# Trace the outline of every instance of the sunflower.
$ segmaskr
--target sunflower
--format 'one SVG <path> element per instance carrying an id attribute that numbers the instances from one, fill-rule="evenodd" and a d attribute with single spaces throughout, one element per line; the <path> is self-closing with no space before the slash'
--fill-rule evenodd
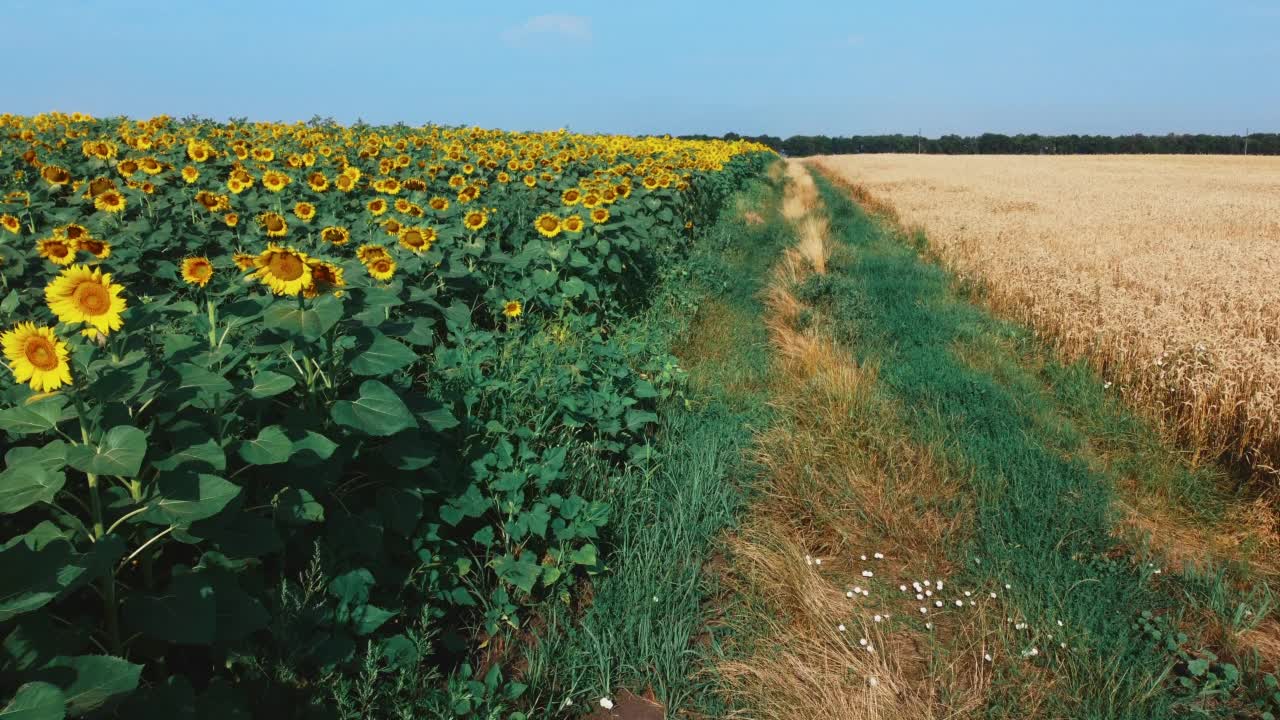
<path id="1" fill-rule="evenodd" d="M 581 191 L 577 188 L 569 188 L 562 193 L 561 200 L 564 205 L 569 206 L 575 205 L 581 201 L 582 197 Z"/>
<path id="2" fill-rule="evenodd" d="M 645 177 L 642 184 L 646 190 L 653 190 L 659 187 L 660 183 L 659 179 L 656 177 L 651 175 Z"/>
<path id="3" fill-rule="evenodd" d="M 253 276 L 270 287 L 273 293 L 280 295 L 297 295 L 312 283 L 312 274 L 307 255 L 290 247 L 284 247 L 271 243 L 266 250 L 256 257 L 254 262 L 257 269 Z"/>
<path id="4" fill-rule="evenodd" d="M 474 200 L 479 196 L 480 188 L 475 185 L 471 185 L 462 189 L 457 196 L 458 201 L 465 204 Z"/>
<path id="5" fill-rule="evenodd" d="M 321 232 L 321 238 L 326 241 L 334 245 L 342 245 L 347 243 L 350 239 L 350 232 L 347 228 L 340 226 L 327 226 Z"/>
<path id="6" fill-rule="evenodd" d="M 536 187 L 537 183 L 537 177 L 533 175 L 527 175 L 522 179 L 525 186 L 531 189 Z"/>
<path id="7" fill-rule="evenodd" d="M 506 184 L 510 182 L 511 177 L 508 173 L 504 171 L 500 171 L 497 175 L 497 181 L 502 184 Z"/>
<path id="8" fill-rule="evenodd" d="M 121 314 L 127 305 L 121 294 L 123 287 L 111 282 L 111 275 L 84 265 L 74 265 L 65 269 L 45 288 L 46 302 L 51 310 L 61 322 L 70 323 L 85 322 L 102 334 L 119 329 L 122 325 Z"/>
<path id="9" fill-rule="evenodd" d="M 12 329 L 0 335 L 0 344 L 18 383 L 27 383 L 35 392 L 48 392 L 71 383 L 67 346 L 56 336 L 52 327 L 37 327 L 33 322 L 20 323 Z"/>
<path id="10" fill-rule="evenodd" d="M 582 231 L 585 224 L 581 216 L 575 214 L 567 217 L 562 221 L 562 225 L 567 232 L 574 233 L 578 233 Z"/>
<path id="11" fill-rule="evenodd" d="M 548 238 L 552 238 L 558 235 L 562 229 L 561 220 L 554 215 L 549 213 L 544 213 L 536 219 L 534 225 L 538 232 L 543 236 Z"/>
<path id="12" fill-rule="evenodd" d="M 43 179 L 52 186 L 56 187 L 65 186 L 71 182 L 71 176 L 68 170 L 56 165 L 45 165 L 41 170 L 40 174 Z"/>
<path id="13" fill-rule="evenodd" d="M 408 199 L 404 198 L 398 198 L 393 204 L 394 209 L 398 212 L 403 214 L 408 212 L 413 204 Z"/>
<path id="14" fill-rule="evenodd" d="M 587 208 L 594 208 L 599 206 L 602 202 L 601 196 L 597 193 L 593 192 L 587 192 L 582 198 L 582 205 Z"/>
<path id="15" fill-rule="evenodd" d="M 326 261 L 316 260 L 310 260 L 309 264 L 312 274 L 312 284 L 303 291 L 309 297 L 313 297 L 324 290 L 345 287 L 344 271 L 340 266 Z"/>
<path id="16" fill-rule="evenodd" d="M 448 186 L 451 188 L 458 189 L 466 185 L 466 179 L 463 175 L 455 174 L 450 177 L 448 181 Z"/>
<path id="17" fill-rule="evenodd" d="M 522 303 L 518 300 L 509 300 L 504 304 L 503 313 L 507 318 L 516 318 L 522 315 L 523 311 Z"/>
<path id="18" fill-rule="evenodd" d="M 45 258 L 57 265 L 64 266 L 74 262 L 76 249 L 74 244 L 61 237 L 55 236 L 48 238 L 42 239 L 37 242 L 37 251 L 40 256 Z"/>
<path id="19" fill-rule="evenodd" d="M 201 190 L 195 195 L 194 200 L 210 212 L 215 212 L 224 209 L 224 204 L 229 207 L 229 200 L 226 196 L 222 196 L 205 190 Z"/>
<path id="20" fill-rule="evenodd" d="M 184 258 L 181 268 L 181 276 L 183 281 L 189 284 L 205 287 L 212 277 L 214 269 L 208 258 L 203 256 Z"/>
<path id="21" fill-rule="evenodd" d="M 247 271 L 253 269 L 255 265 L 256 256 L 247 253 L 239 252 L 235 252 L 232 257 L 233 262 L 240 271 Z"/>
<path id="22" fill-rule="evenodd" d="M 162 164 L 153 157 L 145 157 L 138 161 L 139 168 L 146 174 L 154 176 L 162 172 L 164 168 Z"/>
<path id="23" fill-rule="evenodd" d="M 591 221 L 595 224 L 601 224 L 607 222 L 610 217 L 610 211 L 602 206 L 591 210 L 590 217 Z"/>
<path id="24" fill-rule="evenodd" d="M 307 179 L 308 185 L 314 192 L 323 192 L 329 188 L 329 179 L 321 172 L 317 171 L 310 174 Z"/>
<path id="25" fill-rule="evenodd" d="M 436 239 L 436 232 L 433 228 L 413 227 L 403 227 L 398 234 L 398 241 L 400 245 L 415 253 L 420 254 L 429 250 Z"/>
<path id="26" fill-rule="evenodd" d="M 103 240 L 90 237 L 86 234 L 76 240 L 76 246 L 77 250 L 88 252 L 98 259 L 105 259 L 109 257 L 111 253 L 111 247 L 109 243 Z"/>
<path id="27" fill-rule="evenodd" d="M 285 173 L 274 170 L 268 170 L 262 176 L 262 182 L 264 187 L 269 191 L 274 193 L 279 192 L 292 182 L 290 176 Z"/>
<path id="28" fill-rule="evenodd" d="M 401 229 L 401 224 L 398 220 L 391 218 L 382 223 L 383 230 L 389 235 L 397 237 Z"/>
<path id="29" fill-rule="evenodd" d="M 388 205 L 385 199 L 377 198 L 368 202 L 367 207 L 368 211 L 374 216 L 379 216 L 387 212 Z"/>
<path id="30" fill-rule="evenodd" d="M 63 237 L 70 241 L 79 241 L 90 236 L 88 229 L 81 225 L 74 223 L 55 228 L 54 233 L 57 236 Z"/>
<path id="31" fill-rule="evenodd" d="M 366 264 L 366 268 L 370 276 L 377 280 L 384 281 L 389 281 L 393 276 L 397 266 L 394 260 L 389 257 L 379 257 Z"/>
<path id="32" fill-rule="evenodd" d="M 181 172 L 181 176 L 185 183 L 191 184 L 197 181 L 199 177 L 199 170 L 193 166 L 185 166 Z"/>
<path id="33" fill-rule="evenodd" d="M 464 224 L 470 231 L 477 231 L 483 228 L 488 223 L 488 214 L 482 211 L 477 210 L 466 213 L 464 220 Z"/>
<path id="34" fill-rule="evenodd" d="M 109 213 L 121 213 L 127 206 L 127 201 L 123 194 L 114 189 L 110 189 L 99 194 L 94 197 L 94 205 L 98 210 Z"/>
<path id="35" fill-rule="evenodd" d="M 205 143 L 193 140 L 188 142 L 187 149 L 187 155 L 192 161 L 202 163 L 208 160 L 212 156 L 213 152 L 212 146 Z"/>
<path id="36" fill-rule="evenodd" d="M 357 258 L 364 264 L 369 264 L 380 258 L 391 257 L 384 246 L 375 244 L 366 244 L 360 246 L 357 250 Z"/>
<path id="37" fill-rule="evenodd" d="M 17 217 L 9 214 L 0 215 L 0 227 L 13 234 L 19 234 L 21 230 L 21 222 Z"/>
<path id="38" fill-rule="evenodd" d="M 237 226 L 239 221 L 239 215 L 236 213 L 226 213 L 223 218 L 223 222 L 230 228 L 233 228 Z"/>
<path id="39" fill-rule="evenodd" d="M 259 224 L 264 228 L 268 237 L 282 237 L 286 235 L 288 231 L 288 227 L 284 217 L 277 213 L 273 212 L 267 212 L 259 215 L 258 220 Z"/>
<path id="40" fill-rule="evenodd" d="M 428 205 L 433 211 L 442 212 L 448 210 L 450 204 L 449 200 L 443 197 L 437 196 L 432 198 L 428 203 Z"/>
<path id="41" fill-rule="evenodd" d="M 357 181 L 348 175 L 342 174 L 335 179 L 334 184 L 340 192 L 349 192 L 355 189 Z"/>
<path id="42" fill-rule="evenodd" d="M 117 171 L 123 176 L 127 178 L 130 177 L 138 171 L 138 165 L 136 161 L 131 159 L 126 159 L 117 164 Z"/>
<path id="43" fill-rule="evenodd" d="M 309 222 L 315 217 L 316 209 L 314 205 L 308 202 L 299 202 L 295 204 L 293 211 L 296 217 L 305 222 Z"/>

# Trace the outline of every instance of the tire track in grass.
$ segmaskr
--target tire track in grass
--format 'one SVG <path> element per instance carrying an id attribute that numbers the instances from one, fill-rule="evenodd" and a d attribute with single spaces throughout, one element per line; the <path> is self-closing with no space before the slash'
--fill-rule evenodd
<path id="1" fill-rule="evenodd" d="M 729 543 L 730 555 L 723 582 L 734 602 L 728 614 L 725 656 L 718 668 L 731 704 L 742 717 L 828 719 L 953 717 L 982 711 L 993 676 L 981 657 L 993 647 L 1006 645 L 1007 629 L 996 618 L 998 607 L 990 597 L 969 592 L 966 614 L 939 609 L 946 578 L 954 571 L 945 549 L 967 534 L 973 510 L 932 450 L 903 437 L 893 423 L 899 411 L 880 390 L 877 363 L 859 363 L 834 341 L 830 319 L 804 296 L 803 288 L 833 282 L 827 266 L 842 262 L 841 249 L 830 242 L 824 209 L 811 178 L 798 163 L 789 163 L 790 184 L 783 207 L 797 238 L 774 268 L 765 296 L 765 319 L 779 367 L 772 395 L 775 422 L 755 442 L 762 470 L 748 515 Z"/>

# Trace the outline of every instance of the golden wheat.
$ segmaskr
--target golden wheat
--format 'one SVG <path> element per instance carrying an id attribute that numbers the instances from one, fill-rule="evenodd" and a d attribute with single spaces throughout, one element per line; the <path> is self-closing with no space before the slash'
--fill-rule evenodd
<path id="1" fill-rule="evenodd" d="M 1203 456 L 1247 461 L 1260 476 L 1280 473 L 1280 185 L 1280 158 L 1204 156 L 1130 156 L 1056 157 L 859 155 L 816 158 L 822 169 L 850 184 L 859 200 L 911 230 L 923 229 L 946 263 L 962 276 L 982 282 L 996 311 L 1031 325 L 1071 359 L 1086 358 L 1132 403 L 1153 409 L 1178 439 Z"/>

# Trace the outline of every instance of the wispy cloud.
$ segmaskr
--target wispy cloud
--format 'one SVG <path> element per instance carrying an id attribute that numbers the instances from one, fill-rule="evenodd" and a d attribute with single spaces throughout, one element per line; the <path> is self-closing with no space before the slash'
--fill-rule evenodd
<path id="1" fill-rule="evenodd" d="M 591 19 L 583 16 L 550 14 L 532 17 L 520 25 L 508 29 L 502 33 L 503 42 L 517 46 L 528 44 L 536 39 L 549 37 L 565 41 L 584 43 L 592 40 Z"/>

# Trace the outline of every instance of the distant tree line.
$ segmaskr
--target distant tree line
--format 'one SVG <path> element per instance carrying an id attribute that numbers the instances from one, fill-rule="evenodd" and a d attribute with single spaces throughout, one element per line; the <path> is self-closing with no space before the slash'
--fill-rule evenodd
<path id="1" fill-rule="evenodd" d="M 881 135 L 857 135 L 844 137 L 816 136 L 792 136 L 785 139 L 774 136 L 746 136 L 727 132 L 721 139 L 729 140 L 742 139 L 757 141 L 789 156 L 803 156 L 825 154 L 882 153 L 975 154 L 1237 154 L 1280 155 L 1280 133 L 1253 133 L 1246 135 L 1172 134 L 1162 135 L 1058 135 L 985 133 L 977 136 L 945 135 L 935 138 L 903 134 Z M 706 135 L 688 135 L 687 139 L 714 139 Z"/>

